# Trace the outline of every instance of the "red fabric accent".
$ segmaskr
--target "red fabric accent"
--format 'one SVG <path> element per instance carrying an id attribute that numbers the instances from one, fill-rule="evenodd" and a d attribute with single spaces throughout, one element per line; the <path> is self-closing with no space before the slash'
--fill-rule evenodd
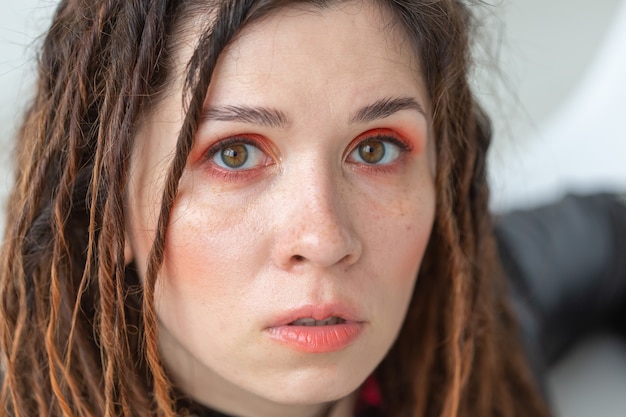
<path id="1" fill-rule="evenodd" d="M 369 376 L 362 386 L 357 404 L 364 406 L 369 406 L 380 407 L 382 404 L 382 397 L 380 392 L 380 388 L 377 380 L 374 375 Z"/>

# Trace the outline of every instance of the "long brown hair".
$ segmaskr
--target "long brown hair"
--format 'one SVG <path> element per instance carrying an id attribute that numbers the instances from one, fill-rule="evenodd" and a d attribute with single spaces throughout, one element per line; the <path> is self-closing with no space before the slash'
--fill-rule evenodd
<path id="1" fill-rule="evenodd" d="M 176 416 L 175 391 L 158 356 L 154 288 L 163 258 L 169 213 L 192 145 L 198 119 L 218 57 L 241 28 L 281 7 L 298 2 L 324 7 L 338 1 L 312 0 L 149 0 L 62 0 L 40 52 L 37 91 L 18 136 L 15 185 L 10 199 L 0 273 L 0 344 L 3 378 L 0 399 L 0 412 L 12 416 Z M 394 346 L 377 370 L 389 416 L 543 416 L 548 414 L 534 387 L 518 344 L 514 323 L 505 302 L 505 289 L 498 269 L 487 206 L 488 194 L 485 176 L 485 158 L 490 136 L 488 121 L 476 103 L 468 85 L 471 16 L 463 2 L 455 0 L 378 0 L 413 41 L 432 104 L 432 127 L 437 156 L 437 208 L 435 224 L 406 321 Z M 206 16 L 206 28 L 187 67 L 183 100 L 187 111 L 165 184 L 158 228 L 143 283 L 124 261 L 125 221 L 124 197 L 134 134 L 141 119 L 163 95 L 174 69 L 173 56 L 182 32 L 200 16 Z"/>

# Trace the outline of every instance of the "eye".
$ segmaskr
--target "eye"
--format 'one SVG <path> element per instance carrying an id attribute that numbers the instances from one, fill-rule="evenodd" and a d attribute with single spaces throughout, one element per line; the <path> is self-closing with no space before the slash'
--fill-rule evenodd
<path id="1" fill-rule="evenodd" d="M 348 159 L 354 162 L 369 165 L 387 165 L 393 163 L 401 157 L 402 153 L 408 150 L 408 147 L 401 141 L 392 135 L 387 133 L 374 133 L 363 135 L 364 139 L 356 145 L 356 146 L 350 153 Z"/>
<path id="2" fill-rule="evenodd" d="M 261 166 L 265 166 L 271 163 L 271 159 L 258 147 L 247 138 L 243 137 L 238 137 L 225 140 L 214 145 L 209 151 L 209 157 L 212 162 L 221 168 L 230 171 L 241 171 L 253 169 Z"/>

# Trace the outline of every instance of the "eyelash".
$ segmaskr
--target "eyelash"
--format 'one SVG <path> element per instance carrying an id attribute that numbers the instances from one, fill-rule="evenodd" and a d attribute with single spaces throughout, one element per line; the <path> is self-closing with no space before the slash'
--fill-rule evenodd
<path id="1" fill-rule="evenodd" d="M 257 135 L 251 134 L 242 134 L 219 141 L 210 147 L 205 154 L 205 159 L 210 165 L 214 175 L 218 176 L 223 180 L 230 180 L 235 181 L 253 177 L 259 173 L 257 168 L 270 166 L 274 164 L 275 159 L 263 144 L 263 139 Z M 403 156 L 403 154 L 411 152 L 412 148 L 409 142 L 400 137 L 397 133 L 389 129 L 375 129 L 360 134 L 352 143 L 349 147 L 347 152 L 346 161 L 353 163 L 364 169 L 373 173 L 382 173 L 389 172 Z M 250 146 L 255 148 L 264 155 L 271 162 L 248 168 L 239 169 L 235 168 L 231 169 L 220 165 L 214 160 L 219 153 L 227 149 L 237 145 Z M 350 161 L 352 155 L 366 142 L 381 142 L 387 147 L 390 145 L 395 147 L 398 154 L 392 162 L 382 164 L 374 163 L 369 163 L 365 161 Z"/>

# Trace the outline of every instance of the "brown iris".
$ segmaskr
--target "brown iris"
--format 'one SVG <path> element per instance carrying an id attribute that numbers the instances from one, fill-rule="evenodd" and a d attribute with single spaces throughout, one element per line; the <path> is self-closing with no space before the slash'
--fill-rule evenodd
<path id="1" fill-rule="evenodd" d="M 225 165 L 231 168 L 240 168 L 245 165 L 245 164 L 248 159 L 248 150 L 244 144 L 235 144 L 224 148 L 221 152 L 221 158 Z"/>
<path id="2" fill-rule="evenodd" d="M 370 164 L 375 164 L 380 162 L 383 158 L 385 154 L 385 146 L 383 142 L 378 140 L 367 140 L 358 145 L 358 149 L 359 155 L 365 163 Z"/>

